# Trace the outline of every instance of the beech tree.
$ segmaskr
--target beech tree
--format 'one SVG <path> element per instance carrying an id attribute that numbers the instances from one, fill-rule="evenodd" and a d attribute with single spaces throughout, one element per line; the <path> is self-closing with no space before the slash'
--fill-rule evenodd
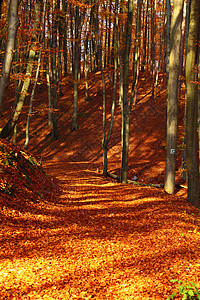
<path id="1" fill-rule="evenodd" d="M 81 35 L 81 33 L 85 17 L 86 11 L 81 12 L 79 7 L 77 5 L 75 8 L 75 20 L 74 39 L 74 48 L 73 67 L 74 89 L 73 105 L 72 122 L 71 127 L 71 131 L 77 130 L 78 128 L 78 115 L 77 117 L 78 111 L 78 86 L 79 72 L 79 68 L 80 54 L 79 47 Z"/>
<path id="2" fill-rule="evenodd" d="M 186 148 L 187 162 L 188 184 L 188 199 L 194 206 L 200 207 L 200 198 L 199 175 L 199 165 L 198 150 L 197 127 L 198 98 L 198 75 L 197 71 L 199 54 L 198 56 L 199 46 L 197 42 L 199 38 L 200 22 L 200 0 L 191 0 L 189 30 L 187 50 L 186 61 L 186 83 L 187 87 L 186 92 Z"/>
<path id="3" fill-rule="evenodd" d="M 130 109 L 128 96 L 129 76 L 129 62 L 131 43 L 132 26 L 133 14 L 133 0 L 128 0 L 128 10 L 126 28 L 126 41 L 124 53 L 124 58 L 123 79 L 123 90 L 122 111 L 122 134 L 121 138 L 122 144 L 121 167 L 121 172 L 120 179 L 121 183 L 127 183 L 128 169 L 128 162 L 129 140 L 129 117 Z"/>
<path id="4" fill-rule="evenodd" d="M 165 183 L 164 188 L 167 193 L 173 194 L 175 187 L 175 175 L 176 163 L 177 141 L 177 118 L 178 88 L 179 70 L 179 66 L 180 62 L 178 58 L 180 53 L 181 30 L 181 26 L 183 10 L 183 0 L 174 0 L 174 5 L 172 18 L 171 22 L 170 37 L 170 46 L 169 69 L 168 91 L 167 98 L 167 155 L 165 167 Z"/>
<path id="5" fill-rule="evenodd" d="M 23 83 L 20 95 L 18 101 L 14 110 L 12 113 L 12 116 L 3 128 L 0 134 L 0 138 L 5 138 L 11 136 L 12 136 L 14 128 L 18 121 L 20 117 L 22 109 L 23 109 L 24 102 L 28 93 L 29 87 L 30 87 L 32 71 L 33 69 L 33 65 L 35 58 L 36 53 L 35 44 L 38 38 L 38 34 L 37 29 L 38 29 L 40 24 L 41 0 L 37 0 L 35 4 L 35 24 L 34 22 L 35 30 L 32 34 L 32 46 L 29 51 L 28 60 L 25 77 L 25 79 Z"/>
<path id="6" fill-rule="evenodd" d="M 0 112 L 2 112 L 4 99 L 5 95 L 5 91 L 7 86 L 7 81 L 8 81 L 14 54 L 16 40 L 17 30 L 19 25 L 18 14 L 18 0 L 11 0 L 9 5 L 8 16 L 8 29 L 6 46 L 4 58 L 2 68 L 0 79 Z M 1 8 L 1 5 L 2 1 L 1 1 L 0 6 Z"/>

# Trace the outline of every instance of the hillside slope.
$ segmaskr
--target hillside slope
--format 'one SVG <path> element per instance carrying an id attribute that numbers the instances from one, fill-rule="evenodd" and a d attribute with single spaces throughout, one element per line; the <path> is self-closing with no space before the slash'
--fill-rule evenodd
<path id="1" fill-rule="evenodd" d="M 6 142 L 1 141 L 2 156 L 0 162 L 5 178 L 1 186 L 0 261 L 0 299 L 54 299 L 139 300 L 164 300 L 173 292 L 177 291 L 179 285 L 170 281 L 174 279 L 194 282 L 200 288 L 200 211 L 190 206 L 186 200 L 186 189 L 176 189 L 175 195 L 167 195 L 163 189 L 119 184 L 116 180 L 102 177 L 102 151 L 101 147 L 102 131 L 102 101 L 100 76 L 96 74 L 90 80 L 90 92 L 91 100 L 88 104 L 84 100 L 84 83 L 80 82 L 79 129 L 74 132 L 70 132 L 73 90 L 69 79 L 62 87 L 63 95 L 59 97 L 58 120 L 59 140 L 51 141 L 47 115 L 47 94 L 46 87 L 38 91 L 34 104 L 34 113 L 31 118 L 31 137 L 28 152 L 22 151 L 27 109 L 25 106 L 19 127 L 18 149 Z M 134 176 L 138 176 L 138 182 L 147 183 L 164 183 L 165 147 L 165 89 L 161 89 L 161 95 L 155 103 L 155 109 L 151 110 L 151 82 L 141 78 L 138 94 L 137 104 L 130 117 L 130 139 L 129 180 Z M 119 176 L 120 166 L 120 132 L 121 120 L 120 107 L 117 105 L 113 131 L 108 155 L 109 163 L 108 171 Z M 109 121 L 110 102 L 112 94 L 107 76 L 107 116 Z M 178 155 L 176 181 L 181 183 L 181 159 L 179 150 Z M 180 104 L 179 125 L 182 124 L 182 108 Z M 179 126 L 179 136 L 178 145 L 181 146 L 181 127 Z M 3 118 L 9 118 L 6 111 Z M 41 164 L 47 175 L 42 171 Z"/>

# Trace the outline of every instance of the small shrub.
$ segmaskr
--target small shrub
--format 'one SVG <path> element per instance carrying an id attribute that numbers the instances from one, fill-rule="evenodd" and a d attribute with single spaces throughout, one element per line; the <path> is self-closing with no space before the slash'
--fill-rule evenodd
<path id="1" fill-rule="evenodd" d="M 175 299 L 178 294 L 182 296 L 181 300 L 200 300 L 200 293 L 195 283 L 187 281 L 188 282 L 184 282 L 180 280 L 174 279 L 170 281 L 173 282 L 178 282 L 179 286 L 178 289 L 178 293 L 176 293 L 176 292 L 170 295 L 166 300 Z"/>
<path id="2" fill-rule="evenodd" d="M 14 189 L 12 185 L 13 184 L 10 184 L 6 182 L 2 182 L 1 184 L 0 182 L 0 191 L 1 191 L 6 194 L 9 195 L 13 195 L 14 193 Z"/>

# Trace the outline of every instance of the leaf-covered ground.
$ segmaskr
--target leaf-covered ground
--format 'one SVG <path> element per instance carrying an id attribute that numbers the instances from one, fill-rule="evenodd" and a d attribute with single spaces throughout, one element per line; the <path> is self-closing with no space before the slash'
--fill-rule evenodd
<path id="1" fill-rule="evenodd" d="M 178 289 L 178 284 L 170 281 L 171 279 L 190 280 L 200 287 L 200 211 L 190 206 L 186 199 L 186 188 L 176 189 L 175 195 L 167 195 L 163 189 L 133 185 L 121 185 L 116 180 L 102 177 L 102 152 L 101 148 L 102 130 L 102 106 L 101 85 L 98 74 L 90 79 L 90 102 L 84 102 L 84 82 L 80 82 L 79 129 L 75 132 L 70 132 L 73 91 L 71 81 L 67 77 L 62 86 L 63 95 L 59 95 L 58 120 L 59 140 L 51 141 L 49 133 L 47 110 L 47 90 L 45 86 L 39 87 L 34 104 L 34 113 L 31 119 L 31 138 L 28 152 L 23 150 L 27 106 L 24 110 L 19 127 L 18 148 L 5 141 L 0 140 L 0 202 L 1 206 L 0 217 L 0 299 L 98 299 L 146 300 L 150 299 L 163 300 Z M 164 183 L 165 149 L 165 90 L 163 85 L 160 96 L 155 102 L 155 109 L 151 110 L 151 83 L 142 78 L 138 91 L 137 104 L 130 117 L 130 137 L 129 180 L 136 176 L 139 183 Z M 113 133 L 109 146 L 108 158 L 109 162 L 108 171 L 119 176 L 121 147 L 120 140 L 120 107 L 117 105 Z M 182 101 L 180 101 L 178 150 L 181 149 L 182 135 Z M 185 185 L 181 178 L 181 158 L 179 150 L 178 154 L 176 182 Z M 108 75 L 107 80 L 107 101 L 111 102 L 112 98 Z M 5 119 L 9 117 L 6 111 L 0 124 L 2 128 Z M 11 91 L 8 91 L 7 100 L 13 101 Z M 110 103 L 107 107 L 108 122 L 110 115 Z"/>

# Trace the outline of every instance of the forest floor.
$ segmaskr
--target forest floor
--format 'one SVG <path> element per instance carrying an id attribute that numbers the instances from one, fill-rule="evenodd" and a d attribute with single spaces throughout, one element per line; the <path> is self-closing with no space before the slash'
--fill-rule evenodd
<path id="1" fill-rule="evenodd" d="M 110 178 L 103 178 L 102 173 L 102 102 L 100 73 L 90 78 L 90 102 L 85 102 L 84 82 L 80 82 L 79 107 L 79 130 L 70 132 L 73 92 L 72 82 L 68 77 L 62 83 L 62 93 L 59 97 L 57 110 L 59 139 L 55 141 L 51 140 L 48 124 L 47 89 L 45 85 L 39 86 L 35 98 L 30 130 L 31 136 L 28 151 L 22 150 L 25 139 L 25 125 L 27 116 L 28 102 L 25 106 L 18 129 L 17 147 L 5 141 L 0 141 L 0 230 L 0 299 L 65 299 L 146 300 L 150 299 L 163 300 L 178 289 L 179 283 L 171 283 L 172 279 L 194 282 L 200 288 L 200 211 L 188 204 L 186 197 L 187 188 L 177 188 L 174 195 L 167 195 L 163 189 L 132 184 L 124 185 Z M 164 84 L 152 110 L 151 105 L 151 81 L 141 78 L 138 90 L 137 103 L 130 116 L 129 180 L 137 176 L 137 182 L 147 184 L 164 183 L 164 175 L 166 151 L 165 146 L 166 91 Z M 113 132 L 109 146 L 108 159 L 108 172 L 119 176 L 120 168 L 121 146 L 120 138 L 121 130 L 121 118 L 120 107 L 116 106 Z M 181 178 L 181 155 L 183 112 L 183 98 L 180 102 L 176 182 L 185 185 Z M 109 122 L 112 96 L 109 78 L 107 75 L 107 117 Z M 8 107 L 12 106 L 14 86 L 11 86 L 7 93 Z M 1 128 L 9 116 L 7 109 L 0 122 Z"/>

